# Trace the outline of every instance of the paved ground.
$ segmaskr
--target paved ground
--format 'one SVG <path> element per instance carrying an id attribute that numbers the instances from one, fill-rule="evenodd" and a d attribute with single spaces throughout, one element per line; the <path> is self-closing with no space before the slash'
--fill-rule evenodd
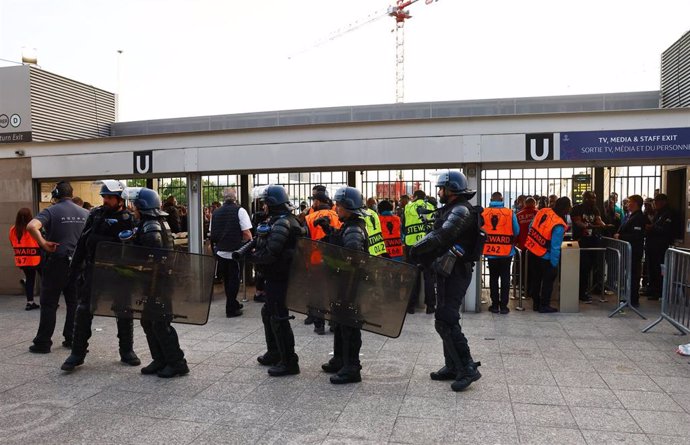
<path id="1" fill-rule="evenodd" d="M 666 323 L 647 335 L 639 332 L 646 322 L 629 313 L 609 320 L 606 315 L 613 304 L 583 306 L 584 312 L 572 315 L 511 312 L 506 316 L 484 313 L 464 315 L 463 324 L 476 360 L 481 360 L 483 378 L 464 393 L 454 394 L 446 383 L 429 381 L 428 373 L 441 365 L 442 353 L 430 315 L 409 315 L 402 336 L 396 340 L 365 334 L 363 350 L 363 383 L 341 387 L 332 386 L 318 366 L 327 360 L 333 336 L 315 336 L 299 317 L 293 322 L 302 370 L 299 376 L 271 379 L 254 358 L 264 350 L 258 303 L 248 302 L 243 318 L 223 319 L 223 301 L 214 302 L 210 323 L 201 327 L 178 325 L 182 345 L 193 368 L 190 376 L 169 380 L 139 374 L 139 370 L 118 363 L 114 319 L 97 318 L 87 363 L 71 375 L 64 375 L 58 368 L 69 352 L 58 345 L 49 355 L 35 355 L 27 352 L 38 321 L 38 311 L 24 312 L 21 297 L 0 297 L 0 443 L 24 444 L 109 443 L 331 443 L 453 443 L 509 444 L 518 443 L 572 444 L 625 443 L 690 444 L 690 364 L 673 352 L 677 344 L 690 341 L 675 334 Z M 135 348 L 144 361 L 149 360 L 142 332 L 138 327 Z M 643 302 L 643 310 L 653 315 L 659 304 Z"/>

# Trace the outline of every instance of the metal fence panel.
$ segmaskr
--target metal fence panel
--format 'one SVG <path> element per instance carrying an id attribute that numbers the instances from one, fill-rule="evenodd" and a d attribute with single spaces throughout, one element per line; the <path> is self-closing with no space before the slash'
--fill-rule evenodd
<path id="1" fill-rule="evenodd" d="M 660 317 L 648 326 L 641 331 L 646 333 L 663 320 L 667 320 L 671 324 L 683 334 L 690 334 L 690 251 L 683 249 L 671 248 L 667 250 L 663 269 L 664 273 L 662 295 L 661 312 Z"/>

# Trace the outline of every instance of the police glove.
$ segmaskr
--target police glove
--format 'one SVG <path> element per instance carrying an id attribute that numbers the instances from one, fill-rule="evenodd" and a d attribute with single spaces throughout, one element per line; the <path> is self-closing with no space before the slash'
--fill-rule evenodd
<path id="1" fill-rule="evenodd" d="M 332 227 L 330 224 L 330 219 L 328 216 L 324 216 L 318 218 L 314 220 L 314 225 L 317 226 L 321 227 L 326 234 L 330 234 L 332 231 Z"/>
<path id="2" fill-rule="evenodd" d="M 434 211 L 422 206 L 418 206 L 416 209 L 416 211 L 419 216 L 434 213 Z"/>

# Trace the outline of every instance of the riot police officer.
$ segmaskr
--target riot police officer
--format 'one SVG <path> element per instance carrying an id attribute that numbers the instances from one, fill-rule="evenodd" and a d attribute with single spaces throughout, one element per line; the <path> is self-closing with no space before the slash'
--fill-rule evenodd
<path id="1" fill-rule="evenodd" d="M 354 187 L 342 187 L 335 192 L 334 199 L 336 206 L 336 212 L 342 224 L 339 229 L 331 232 L 326 239 L 328 243 L 363 252 L 368 252 L 368 236 L 366 230 L 366 221 L 362 218 L 368 216 L 364 209 L 363 195 Z M 322 368 L 326 372 L 336 374 L 329 378 L 332 384 L 343 384 L 361 382 L 359 353 L 362 345 L 361 334 L 361 329 L 342 325 L 337 323 L 334 328 L 334 355 Z M 322 227 L 327 228 L 329 223 L 321 223 Z"/>
<path id="2" fill-rule="evenodd" d="M 266 300 L 261 311 L 267 348 L 267 352 L 256 359 L 261 365 L 270 366 L 267 373 L 272 376 L 294 375 L 299 373 L 298 357 L 294 350 L 294 336 L 290 323 L 290 318 L 286 304 L 289 271 L 298 238 L 305 235 L 305 231 L 291 211 L 292 207 L 285 189 L 278 185 L 269 185 L 261 190 L 259 194 L 264 210 L 268 216 L 268 221 L 257 226 L 257 237 L 255 250 L 247 256 L 247 260 L 254 263 L 265 279 L 265 290 Z"/>
<path id="3" fill-rule="evenodd" d="M 469 189 L 465 175 L 457 170 L 446 170 L 439 173 L 436 185 L 440 202 L 445 205 L 438 210 L 434 224 L 434 229 L 410 249 L 410 255 L 424 265 L 431 265 L 437 274 L 437 302 L 435 316 L 435 327 L 443 342 L 445 365 L 439 370 L 430 374 L 431 380 L 454 380 L 450 387 L 455 391 L 462 391 L 482 376 L 476 368 L 480 365 L 471 358 L 469 345 L 459 323 L 459 309 L 472 278 L 474 263 L 479 257 L 483 248 L 483 233 L 481 229 L 481 207 L 474 207 L 468 202 L 477 193 Z"/>
<path id="4" fill-rule="evenodd" d="M 152 362 L 140 370 L 142 374 L 156 374 L 160 377 L 167 378 L 188 374 L 189 370 L 184 354 L 180 347 L 176 331 L 169 320 L 151 319 L 147 317 L 146 306 L 141 318 L 141 322 L 151 354 Z M 153 190 L 146 188 L 128 188 L 123 195 L 133 204 L 135 216 L 138 221 L 133 238 L 134 244 L 141 246 L 160 249 L 174 249 L 173 240 L 171 231 L 165 218 L 167 214 L 161 210 L 161 201 L 159 195 Z"/>
<path id="5" fill-rule="evenodd" d="M 124 200 L 122 196 L 125 186 L 121 181 L 113 180 L 103 180 L 100 192 L 104 204 L 92 210 L 86 222 L 75 251 L 70 267 L 70 275 L 78 278 L 78 305 L 76 310 L 74 330 L 71 354 L 60 368 L 65 371 L 72 371 L 77 366 L 83 364 L 87 352 L 88 340 L 91 336 L 91 327 L 93 316 L 91 309 L 91 290 L 92 268 L 98 243 L 102 241 L 119 242 L 118 234 L 123 231 L 134 229 L 133 215 L 126 209 Z M 133 350 L 133 318 L 117 317 L 117 326 L 121 361 L 132 366 L 138 366 L 141 362 Z"/>

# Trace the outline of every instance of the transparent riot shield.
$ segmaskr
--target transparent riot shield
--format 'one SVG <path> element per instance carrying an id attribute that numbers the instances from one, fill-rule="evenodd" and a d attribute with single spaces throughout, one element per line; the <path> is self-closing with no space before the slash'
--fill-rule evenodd
<path id="1" fill-rule="evenodd" d="M 207 322 L 211 303 L 215 262 L 214 257 L 166 249 L 156 249 L 126 244 L 104 242 L 98 244 L 93 269 L 91 292 L 91 308 L 94 315 L 118 317 L 127 317 L 157 321 L 163 320 L 180 323 L 202 325 Z"/>
<path id="2" fill-rule="evenodd" d="M 415 266 L 383 258 L 372 256 L 365 252 L 354 251 L 337 246 L 307 239 L 300 239 L 297 244 L 295 257 L 291 266 L 287 297 L 287 306 L 290 310 L 317 317 L 389 337 L 395 338 L 400 335 L 406 314 L 406 310 L 419 272 Z"/>

